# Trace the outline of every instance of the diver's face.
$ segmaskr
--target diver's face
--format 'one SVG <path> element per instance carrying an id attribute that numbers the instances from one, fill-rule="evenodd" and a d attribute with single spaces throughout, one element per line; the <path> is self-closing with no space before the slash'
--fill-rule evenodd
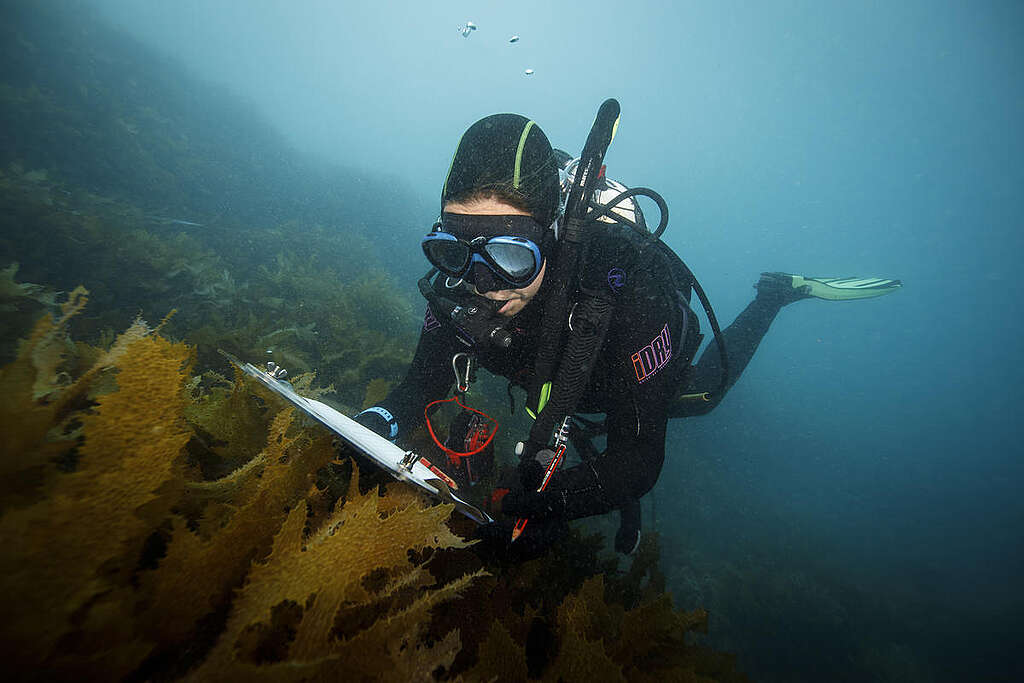
<path id="1" fill-rule="evenodd" d="M 498 311 L 501 316 L 511 317 L 519 313 L 536 295 L 542 284 L 546 268 L 546 259 L 545 259 L 536 278 L 528 285 L 520 289 L 499 290 L 482 293 L 476 292 L 493 301 L 501 301 L 505 302 Z M 488 198 L 462 202 L 447 202 L 443 208 L 444 212 L 469 215 L 527 215 L 531 214 L 497 199 Z"/>

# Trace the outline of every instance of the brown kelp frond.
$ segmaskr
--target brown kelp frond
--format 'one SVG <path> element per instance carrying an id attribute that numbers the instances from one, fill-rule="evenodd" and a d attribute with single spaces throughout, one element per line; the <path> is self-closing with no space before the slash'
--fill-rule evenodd
<path id="1" fill-rule="evenodd" d="M 600 680 L 656 681 L 673 680 L 702 681 L 745 681 L 746 677 L 734 670 L 734 657 L 687 643 L 687 633 L 707 631 L 707 613 L 701 608 L 688 613 L 674 610 L 669 595 L 662 593 L 633 609 L 625 609 L 619 604 L 606 602 L 604 576 L 598 575 L 587 580 L 576 594 L 567 598 L 557 611 L 557 629 L 558 653 L 551 665 L 544 673 L 544 680 L 585 680 L 589 678 Z"/>
<path id="2" fill-rule="evenodd" d="M 436 589 L 424 590 L 419 598 L 407 608 L 386 618 L 378 619 L 368 629 L 345 641 L 339 646 L 351 668 L 351 676 L 364 675 L 370 680 L 383 680 L 391 677 L 392 670 L 400 673 L 394 680 L 432 680 L 426 676 L 441 667 L 450 669 L 461 644 L 458 630 L 451 630 L 439 643 L 426 637 L 429 612 L 440 604 L 453 599 L 484 574 L 477 572 L 465 575 Z"/>
<path id="3" fill-rule="evenodd" d="M 197 391 L 186 409 L 186 416 L 196 432 L 198 440 L 209 457 L 199 463 L 203 469 L 204 478 L 219 478 L 247 462 L 263 448 L 267 428 L 271 417 L 264 403 L 253 396 L 242 372 L 235 367 L 232 381 L 210 372 L 200 381 L 209 380 L 214 384 L 206 391 Z"/>
<path id="4" fill-rule="evenodd" d="M 552 680 L 565 679 L 619 681 L 625 681 L 621 665 L 612 660 L 606 649 L 606 643 L 611 641 L 618 635 L 614 629 L 617 625 L 615 617 L 621 618 L 621 614 L 612 614 L 609 606 L 604 601 L 604 584 L 602 575 L 586 581 L 577 595 L 568 597 L 558 609 L 557 619 L 559 642 L 558 654 L 546 676 Z"/>
<path id="5" fill-rule="evenodd" d="M 333 384 L 323 387 L 313 387 L 312 385 L 316 378 L 316 372 L 306 372 L 293 377 L 290 381 L 297 393 L 305 397 L 318 400 L 325 395 L 334 393 L 335 389 Z"/>
<path id="6" fill-rule="evenodd" d="M 22 342 L 19 355 L 13 362 L 0 369 L 0 416 L 5 427 L 0 433 L 0 450 L 3 454 L 0 465 L 0 510 L 9 505 L 16 504 L 27 495 L 30 499 L 36 491 L 55 471 L 47 465 L 73 447 L 73 442 L 67 439 L 50 440 L 47 435 L 58 423 L 56 405 L 37 402 L 34 397 L 37 384 L 55 383 L 56 367 L 47 374 L 36 366 L 34 352 L 37 346 L 48 344 L 54 335 L 54 322 L 49 315 L 39 321 L 28 340 Z"/>
<path id="7" fill-rule="evenodd" d="M 385 489 L 387 495 L 381 498 L 378 504 L 378 510 L 381 514 L 386 516 L 396 511 L 414 507 L 421 509 L 426 508 L 433 504 L 428 495 L 419 488 L 406 485 L 401 482 L 393 482 L 386 485 Z"/>
<path id="8" fill-rule="evenodd" d="M 266 458 L 262 453 L 257 455 L 227 475 L 216 480 L 188 482 L 185 486 L 189 496 L 200 502 L 213 501 L 223 503 L 244 502 L 254 493 L 266 463 Z"/>
<path id="9" fill-rule="evenodd" d="M 144 320 L 136 318 L 128 329 L 117 336 L 109 349 L 97 355 L 96 360 L 63 391 L 53 399 L 58 408 L 62 408 L 86 395 L 91 399 L 100 394 L 107 393 L 115 389 L 112 381 L 104 382 L 100 377 L 105 371 L 118 367 L 120 360 L 127 352 L 131 345 L 151 334 L 152 330 Z"/>
<path id="10" fill-rule="evenodd" d="M 277 411 L 245 391 L 246 382 L 216 380 L 210 392 L 189 376 L 192 349 L 163 338 L 138 321 L 95 358 L 90 367 L 42 402 L 31 397 L 37 367 L 30 352 L 52 338 L 79 306 L 72 305 L 59 318 L 40 321 L 17 362 L 2 370 L 12 389 L 3 408 L 15 416 L 36 415 L 2 458 L 3 467 L 15 473 L 25 466 L 25 451 L 48 471 L 46 481 L 13 506 L 7 490 L 0 506 L 0 607 L 6 616 L 1 630 L 11 671 L 49 670 L 59 676 L 120 678 L 135 670 L 184 670 L 207 660 L 199 672 L 224 671 L 229 679 L 253 672 L 287 678 L 296 672 L 335 671 L 345 661 L 356 676 L 362 666 L 381 668 L 370 653 L 387 653 L 410 678 L 450 666 L 461 644 L 456 630 L 426 638 L 432 608 L 455 597 L 483 574 L 479 570 L 439 585 L 423 563 L 437 550 L 457 551 L 469 545 L 444 525 L 452 506 L 436 506 L 396 484 L 396 495 L 360 490 L 355 469 L 347 494 L 309 535 L 308 502 L 324 498 L 312 484 L 337 456 L 327 433 L 300 427 L 291 408 Z M 185 462 L 200 434 L 242 439 L 232 419 L 260 432 L 261 447 L 235 470 L 216 480 L 190 482 Z M 43 454 L 59 424 L 57 410 L 61 404 L 78 437 L 75 463 L 64 472 Z M 260 410 L 233 415 L 229 406 L 248 402 L 260 404 Z M 191 661 L 177 662 L 179 650 L 196 651 Z M 67 394 L 94 396 L 95 402 L 67 400 Z M 199 649 L 181 647 L 201 633 Z M 210 630 L 216 614 L 227 620 Z"/>
<path id="11" fill-rule="evenodd" d="M 0 313 L 11 312 L 27 301 L 33 302 L 49 308 L 57 306 L 56 295 L 57 293 L 37 284 L 15 281 L 15 277 L 19 268 L 19 263 L 12 263 L 7 267 L 0 270 Z"/>
<path id="12" fill-rule="evenodd" d="M 54 651 L 61 637 L 84 626 L 93 635 L 119 631 L 117 624 L 126 605 L 119 603 L 148 536 L 171 507 L 179 477 L 179 455 L 189 436 L 181 419 L 182 399 L 180 388 L 190 349 L 154 336 L 134 339 L 116 359 L 119 391 L 101 397 L 94 410 L 80 415 L 84 437 L 75 471 L 51 477 L 46 493 L 31 505 L 6 511 L 0 519 L 0 539 L 4 539 L 0 565 L 0 592 L 4 597 L 3 637 L 7 643 L 18 643 L 19 663 L 41 662 L 51 658 L 58 662 L 70 656 L 69 650 Z M 75 640 L 87 648 L 94 642 L 82 634 Z M 64 314 L 71 315 L 74 307 L 68 306 Z M 17 454 L 6 453 L 5 461 Z"/>
<path id="13" fill-rule="evenodd" d="M 265 447 L 258 457 L 265 463 L 260 477 L 251 482 L 256 491 L 236 490 L 245 493 L 227 518 L 204 529 L 209 537 L 201 539 L 182 524 L 177 524 L 159 568 L 144 580 L 153 587 L 153 620 L 148 626 L 163 639 L 182 638 L 195 622 L 225 598 L 226 592 L 240 584 L 253 560 L 264 557 L 270 548 L 274 535 L 285 519 L 285 512 L 308 492 L 314 472 L 333 457 L 332 451 L 302 432 L 288 436 L 295 414 L 289 409 L 278 413 L 271 424 Z"/>
<path id="14" fill-rule="evenodd" d="M 594 541 L 574 536 L 548 557 L 492 575 L 449 527 L 452 505 L 439 505 L 400 481 L 361 490 L 359 469 L 351 461 L 340 462 L 329 432 L 308 423 L 245 377 L 191 376 L 192 348 L 166 340 L 139 320 L 102 350 L 69 345 L 80 361 L 66 383 L 42 400 L 32 398 L 38 368 L 54 369 L 51 356 L 36 364 L 30 351 L 48 340 L 67 337 L 56 332 L 79 307 L 73 303 L 59 317 L 42 320 L 16 361 L 0 371 L 12 387 L 0 405 L 18 426 L 0 465 L 22 484 L 26 467 L 37 474 L 35 486 L 0 490 L 0 632 L 9 669 L 20 674 L 44 670 L 57 677 L 229 680 L 429 680 L 564 679 L 697 680 L 738 680 L 729 658 L 686 643 L 686 635 L 706 624 L 706 614 L 677 612 L 658 586 L 657 545 L 648 544 L 622 582 L 643 584 L 641 590 L 608 589 L 601 575 L 584 581 L 580 562 L 596 569 Z M 528 640 L 549 643 L 527 659 Z M 217 474 L 217 463 L 236 465 Z"/>
<path id="15" fill-rule="evenodd" d="M 28 337 L 20 342 L 17 358 L 0 369 L 0 414 L 3 424 L 12 426 L 0 434 L 3 456 L 0 460 L 0 509 L 28 500 L 58 472 L 56 462 L 71 451 L 80 437 L 80 422 L 68 415 L 87 398 L 94 398 L 110 389 L 95 381 L 102 371 L 116 366 L 128 345 L 149 333 L 143 321 L 137 321 L 107 353 L 70 341 L 67 335 L 68 322 L 85 307 L 88 293 L 80 287 L 72 291 L 56 316 L 48 314 L 38 320 Z"/>
<path id="16" fill-rule="evenodd" d="M 35 381 L 33 385 L 32 396 L 34 400 L 43 398 L 59 390 L 67 383 L 68 376 L 59 369 L 69 350 L 69 343 L 66 337 L 66 329 L 68 321 L 83 309 L 88 300 L 88 293 L 84 288 L 80 287 L 75 289 L 61 306 L 59 316 L 55 319 L 49 316 L 40 321 L 28 339 L 24 341 L 19 349 L 19 356 L 26 356 L 35 370 Z"/>
<path id="17" fill-rule="evenodd" d="M 525 648 L 514 640 L 507 627 L 499 621 L 495 620 L 491 624 L 488 634 L 479 647 L 476 666 L 467 673 L 465 678 L 470 681 L 497 680 L 522 681 L 528 679 Z"/>
<path id="18" fill-rule="evenodd" d="M 377 378 L 370 381 L 367 385 L 366 391 L 362 403 L 363 409 L 376 405 L 386 397 L 393 383 L 382 378 Z"/>
<path id="19" fill-rule="evenodd" d="M 388 646 L 397 638 L 409 639 L 414 650 L 418 644 L 412 636 L 431 607 L 454 596 L 480 573 L 469 575 L 435 589 L 428 589 L 429 575 L 410 559 L 410 550 L 460 548 L 468 545 L 445 528 L 442 521 L 451 514 L 452 506 L 436 506 L 426 509 L 416 504 L 384 517 L 377 508 L 381 499 L 375 488 L 361 495 L 355 472 L 345 503 L 308 539 L 304 537 L 307 512 L 304 501 L 292 510 L 275 538 L 272 551 L 264 563 L 254 566 L 236 600 L 223 637 L 207 662 L 204 675 L 227 671 L 236 658 L 238 640 L 255 624 L 270 623 L 275 608 L 285 602 L 303 607 L 287 653 L 296 663 L 316 660 L 323 652 L 344 651 L 350 665 L 357 660 L 363 676 L 372 677 L 374 654 L 386 657 L 399 652 Z M 389 577 L 386 581 L 367 579 L 372 576 Z M 343 631 L 335 630 L 340 618 Z"/>

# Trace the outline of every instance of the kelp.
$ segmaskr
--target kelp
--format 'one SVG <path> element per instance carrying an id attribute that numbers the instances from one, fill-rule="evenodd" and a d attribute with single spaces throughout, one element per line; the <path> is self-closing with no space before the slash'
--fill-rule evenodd
<path id="1" fill-rule="evenodd" d="M 460 548 L 467 545 L 444 528 L 450 506 L 428 507 L 420 497 L 398 496 L 399 508 L 381 501 L 376 490 L 361 494 L 355 474 L 348 495 L 317 530 L 307 530 L 307 500 L 320 496 L 313 484 L 316 472 L 337 457 L 326 435 L 294 427 L 292 410 L 230 413 L 234 391 L 221 393 L 222 410 L 185 410 L 196 403 L 189 374 L 193 353 L 186 345 L 168 341 L 139 320 L 78 377 L 58 380 L 77 346 L 61 343 L 68 320 L 85 305 L 85 292 L 75 292 L 58 319 L 44 318 L 21 346 L 17 359 L 2 370 L 4 438 L 3 468 L 9 482 L 28 470 L 37 471 L 32 490 L 5 491 L 0 537 L 4 623 L 2 629 L 7 669 L 26 679 L 43 670 L 58 677 L 127 675 L 175 644 L 188 643 L 209 616 L 230 609 L 225 631 L 204 666 L 237 673 L 236 645 L 281 603 L 293 598 L 309 613 L 298 621 L 297 653 L 322 661 L 335 641 L 333 618 L 342 605 L 393 603 L 390 614 L 366 635 L 361 628 L 345 635 L 365 641 L 358 651 L 368 653 L 375 635 L 408 639 L 431 606 L 453 595 L 474 576 L 427 590 L 434 582 L 410 556 L 427 548 Z M 215 481 L 188 481 L 190 445 L 197 431 L 190 414 L 224 437 L 242 433 L 217 422 L 243 423 L 264 433 L 264 447 L 235 472 Z M 438 649 L 413 641 L 412 650 L 432 657 L 457 645 L 457 634 Z M 392 577 L 375 592 L 363 588 L 362 580 L 372 570 Z M 64 438 L 59 426 L 69 419 L 79 424 L 74 439 Z M 60 456 L 75 450 L 71 471 L 61 471 Z M 85 400 L 100 385 L 110 390 Z M 41 394 L 33 389 L 39 383 L 49 388 Z"/>
<path id="2" fill-rule="evenodd" d="M 546 681 L 625 680 L 746 681 L 745 676 L 735 670 L 735 657 L 690 642 L 693 633 L 706 633 L 708 613 L 700 607 L 689 612 L 674 609 L 670 595 L 664 592 L 656 562 L 659 550 L 653 538 L 648 535 L 627 571 L 618 572 L 614 561 L 600 560 L 598 537 L 573 533 L 546 557 L 500 571 L 497 579 L 484 579 L 464 597 L 443 608 L 459 615 L 455 618 L 476 627 L 463 629 L 464 650 L 455 664 L 468 680 L 487 680 L 496 671 L 510 672 L 500 680 L 542 680 Z"/>
<path id="3" fill-rule="evenodd" d="M 516 567 L 486 567 L 450 525 L 452 505 L 436 504 L 396 481 L 385 489 L 365 482 L 354 462 L 346 466 L 325 430 L 305 427 L 292 411 L 241 378 L 192 374 L 195 352 L 138 320 L 104 350 L 67 340 L 67 324 L 85 305 L 86 292 L 76 290 L 57 315 L 41 319 L 21 346 L 16 360 L 1 370 L 5 436 L 2 466 L 7 480 L 34 483 L 22 489 L 4 488 L 0 512 L 0 608 L 6 616 L 0 628 L 5 668 L 15 679 L 286 680 L 478 680 L 508 679 L 577 680 L 587 671 L 598 677 L 737 680 L 725 658 L 684 642 L 687 633 L 703 626 L 706 614 L 677 612 L 658 585 L 654 546 L 620 578 L 595 576 L 597 544 L 572 538 L 548 558 Z M 224 459 L 240 464 L 224 475 L 208 475 Z M 539 655 L 530 640 L 546 633 L 551 646 Z M 342 493 L 324 481 L 348 478 Z"/>
<path id="4" fill-rule="evenodd" d="M 128 664 L 146 647 L 132 642 L 130 623 L 116 614 L 129 600 L 132 561 L 139 556 L 152 529 L 169 512 L 181 480 L 179 454 L 189 437 L 179 418 L 181 406 L 180 381 L 191 355 L 187 347 L 145 332 L 141 323 L 129 329 L 97 363 L 63 389 L 46 392 L 49 401 L 41 404 L 37 395 L 28 393 L 28 383 L 58 386 L 56 356 L 46 350 L 60 342 L 59 335 L 68 318 L 84 306 L 84 293 L 74 292 L 57 322 L 45 318 L 22 347 L 17 360 L 2 372 L 5 432 L 21 433 L 21 443 L 5 442 L 4 464 L 16 477 L 27 469 L 42 470 L 36 500 L 20 500 L 26 492 L 16 492 L 14 506 L 5 506 L 0 522 L 0 580 L 4 597 L 4 641 L 16 670 L 46 662 L 74 633 L 74 650 L 88 654 L 112 639 L 126 644 L 115 654 Z M 66 410 L 82 425 L 74 471 L 61 473 L 52 462 L 52 450 L 68 446 L 68 440 L 47 436 Z M 74 410 L 71 404 L 99 374 L 109 369 L 117 370 L 118 391 L 99 396 L 89 410 Z"/>
<path id="5" fill-rule="evenodd" d="M 40 304 L 46 307 L 53 307 L 57 305 L 55 293 L 40 285 L 15 281 L 15 276 L 19 267 L 18 263 L 14 263 L 0 270 L 0 313 L 7 314 L 19 309 L 26 300 Z"/>
<path id="6" fill-rule="evenodd" d="M 420 636 L 432 606 L 455 595 L 480 575 L 480 571 L 426 591 L 435 581 L 423 567 L 409 560 L 410 550 L 418 552 L 426 548 L 462 548 L 468 545 L 445 528 L 441 522 L 451 514 L 451 505 L 425 509 L 416 503 L 382 516 L 377 491 L 360 495 L 355 477 L 345 503 L 312 535 L 304 537 L 307 512 L 304 502 L 292 510 L 275 539 L 268 561 L 254 567 L 238 596 L 224 636 L 196 674 L 197 678 L 261 677 L 277 680 L 301 680 L 314 675 L 373 680 L 399 671 L 428 673 L 438 666 L 449 666 L 459 645 L 457 631 L 450 632 L 439 646 L 421 642 Z M 261 642 L 275 636 L 289 641 L 287 662 L 267 662 L 265 654 L 258 659 L 259 648 L 234 648 L 247 632 L 262 631 Z M 273 611 L 286 606 L 293 607 L 292 625 L 287 633 L 274 633 Z M 375 615 L 380 615 L 367 627 L 344 639 L 335 634 Z M 431 668 L 419 669 L 427 659 Z"/>
<path id="7" fill-rule="evenodd" d="M 250 360 L 266 355 L 294 373 L 313 371 L 339 391 L 336 401 L 357 407 L 371 378 L 397 380 L 409 358 L 417 325 L 406 272 L 422 263 L 415 246 L 423 211 L 396 179 L 324 164 L 297 153 L 249 105 L 223 89 L 209 84 L 109 26 L 87 5 L 56 0 L 15 0 L 0 7 L 0 52 L 4 66 L 0 80 L 0 220 L 0 269 L 19 261 L 25 278 L 68 291 L 81 282 L 91 290 L 96 309 L 73 322 L 76 337 L 98 346 L 101 337 L 122 329 L 141 311 L 181 310 L 167 331 L 197 347 L 196 370 L 219 369 L 218 347 Z M 23 332 L 0 339 L 0 362 L 10 361 L 14 351 L 3 346 Z M 408 285 L 402 294 L 393 277 L 398 273 Z M 0 310 L 5 304 L 0 282 Z"/>
<path id="8" fill-rule="evenodd" d="M 322 381 L 338 388 L 337 401 L 357 407 L 368 382 L 378 377 L 394 383 L 409 360 L 417 324 L 412 304 L 377 265 L 367 239 L 344 231 L 287 221 L 281 226 L 262 227 L 240 224 L 231 216 L 211 217 L 202 227 L 154 224 L 143 209 L 124 199 L 111 199 L 66 186 L 55 180 L 27 180 L 23 169 L 0 169 L 0 203 L 6 207 L 0 218 L 0 267 L 18 260 L 26 277 L 69 289 L 83 281 L 90 290 L 99 310 L 72 323 L 75 334 L 95 344 L 132 320 L 139 310 L 180 310 L 167 330 L 198 348 L 197 369 L 204 372 L 222 367 L 218 347 L 250 360 L 266 356 L 296 374 L 315 371 Z M 13 264 L 0 277 L 0 309 L 33 301 L 26 294 L 27 283 L 14 282 Z M 36 316 L 45 294 L 39 291 L 31 313 Z M 13 355 L 13 350 L 0 347 L 0 354 Z"/>
<path id="9" fill-rule="evenodd" d="M 273 246 L 261 251 L 234 249 L 240 226 L 211 220 L 200 237 L 169 224 L 147 225 L 145 212 L 132 204 L 64 187 L 47 177 L 0 169 L 0 196 L 10 211 L 1 219 L 4 254 L 21 259 L 31 280 L 66 287 L 71 277 L 90 278 L 89 317 L 76 315 L 87 302 L 83 289 L 55 308 L 52 290 L 15 282 L 16 271 L 8 268 L 11 310 L 0 311 L 28 336 L 0 373 L 0 410 L 6 426 L 0 470 L 0 564 L 5 570 L 1 608 L 12 617 L 1 629 L 8 668 L 24 680 L 44 670 L 51 678 L 220 679 L 246 678 L 489 679 L 520 673 L 542 680 L 596 647 L 592 637 L 576 638 L 559 630 L 558 611 L 590 575 L 616 570 L 597 559 L 598 541 L 574 536 L 542 560 L 509 569 L 486 566 L 460 538 L 473 529 L 399 483 L 379 490 L 380 476 L 345 463 L 326 432 L 309 424 L 237 374 L 227 375 L 218 347 L 248 359 L 268 358 L 287 366 L 299 390 L 354 409 L 380 399 L 406 366 L 413 343 L 412 307 L 383 274 L 362 264 L 349 236 L 290 225 L 292 241 L 276 228 L 246 229 L 247 243 Z M 605 599 L 632 614 L 659 591 L 622 589 L 610 572 Z M 158 332 L 133 317 L 140 310 L 164 310 L 181 308 Z M 28 236 L 41 230 L 63 249 L 61 270 Z M 650 557 L 625 575 L 635 586 L 655 586 Z M 691 626 L 667 619 L 655 622 L 672 644 L 681 643 Z M 503 408 L 500 391 L 478 392 L 475 402 L 495 414 Z M 625 650 L 607 655 L 628 675 L 637 666 Z M 25 311 L 53 310 L 35 325 L 23 324 Z M 537 633 L 550 635 L 548 650 L 535 651 Z M 313 369 L 325 388 L 310 385 Z"/>
<path id="10" fill-rule="evenodd" d="M 86 292 L 76 289 L 63 305 L 58 318 L 48 315 L 37 322 L 27 340 L 23 341 L 16 361 L 0 369 L 0 408 L 5 418 L 2 424 L 11 426 L 0 431 L 0 445 L 5 456 L 0 462 L 0 509 L 20 503 L 22 498 L 29 498 L 52 477 L 46 465 L 70 451 L 75 445 L 74 429 L 66 418 L 65 409 L 83 390 L 85 382 L 77 382 L 64 388 L 58 401 L 44 402 L 37 400 L 58 390 L 64 375 L 60 366 L 64 355 L 70 348 L 63 334 L 67 321 L 86 304 Z"/>

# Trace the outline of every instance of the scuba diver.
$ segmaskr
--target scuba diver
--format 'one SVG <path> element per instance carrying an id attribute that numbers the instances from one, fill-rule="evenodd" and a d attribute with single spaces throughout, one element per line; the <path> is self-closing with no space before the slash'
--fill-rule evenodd
<path id="1" fill-rule="evenodd" d="M 689 269 L 659 238 L 667 223 L 667 208 L 660 195 L 643 187 L 630 190 L 604 176 L 603 158 L 618 123 L 618 102 L 604 102 L 579 160 L 555 149 L 536 122 L 516 114 L 492 114 L 471 125 L 459 141 L 441 192 L 441 215 L 421 244 L 432 269 L 419 283 L 428 304 L 419 342 L 407 375 L 380 403 L 358 414 L 354 419 L 390 440 L 409 438 L 423 423 L 451 461 L 451 487 L 473 483 L 491 466 L 486 458 L 496 424 L 487 415 L 464 406 L 465 392 L 477 366 L 506 379 L 527 391 L 526 409 L 533 421 L 530 431 L 516 446 L 516 476 L 495 488 L 489 502 L 497 521 L 480 528 L 480 536 L 500 554 L 520 559 L 541 553 L 566 531 L 566 521 L 619 510 L 620 526 L 614 543 L 618 552 L 632 553 L 641 539 L 640 498 L 654 487 L 663 466 L 668 419 L 707 413 L 716 406 L 744 369 L 782 307 L 808 297 L 846 299 L 880 295 L 899 287 L 899 281 L 807 278 L 783 273 L 763 273 L 755 285 L 758 294 L 729 327 L 720 330 L 706 297 Z M 442 443 L 431 422 L 431 412 L 444 401 L 456 401 L 462 409 Z M 698 293 L 715 336 L 696 364 L 692 362 L 703 337 L 690 303 L 691 292 Z M 648 230 L 635 196 L 653 198 L 662 213 L 657 230 Z M 561 468 L 567 443 L 573 445 L 580 462 Z M 602 449 L 593 440 L 605 436 Z M 455 385 L 455 399 L 445 399 Z"/>

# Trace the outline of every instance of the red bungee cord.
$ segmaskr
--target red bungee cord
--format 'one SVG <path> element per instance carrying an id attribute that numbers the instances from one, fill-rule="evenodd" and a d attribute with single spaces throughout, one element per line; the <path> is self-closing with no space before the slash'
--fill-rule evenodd
<path id="1" fill-rule="evenodd" d="M 432 440 L 448 457 L 452 464 L 458 465 L 462 459 L 476 454 L 484 450 L 492 441 L 499 426 L 497 421 L 482 411 L 472 408 L 462 403 L 457 395 L 451 398 L 438 400 L 428 403 L 425 407 L 424 412 L 427 428 Z M 432 406 L 453 402 L 464 410 L 474 413 L 483 417 L 491 427 L 485 432 L 478 430 L 473 433 L 467 445 L 470 450 L 466 451 L 457 451 L 448 447 L 438 439 L 433 429 L 429 415 Z"/>

